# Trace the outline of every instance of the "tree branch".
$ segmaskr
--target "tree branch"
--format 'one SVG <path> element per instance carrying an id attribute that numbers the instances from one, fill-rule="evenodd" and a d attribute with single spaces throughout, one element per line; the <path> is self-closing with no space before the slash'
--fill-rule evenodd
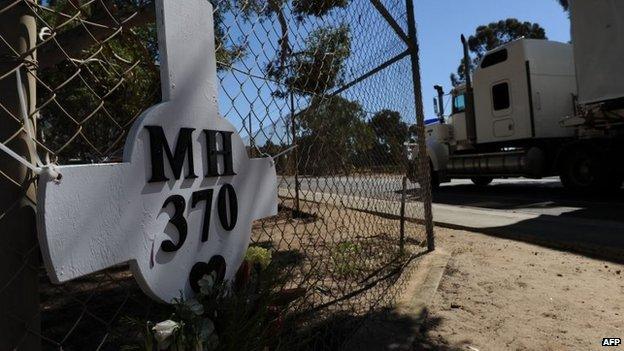
<path id="1" fill-rule="evenodd" d="M 289 40 L 288 25 L 286 17 L 283 10 L 281 1 L 270 1 L 269 6 L 270 10 L 276 14 L 278 21 L 280 25 L 282 35 L 278 41 L 280 45 L 279 66 L 279 72 L 283 72 L 286 61 L 291 50 L 290 47 Z"/>

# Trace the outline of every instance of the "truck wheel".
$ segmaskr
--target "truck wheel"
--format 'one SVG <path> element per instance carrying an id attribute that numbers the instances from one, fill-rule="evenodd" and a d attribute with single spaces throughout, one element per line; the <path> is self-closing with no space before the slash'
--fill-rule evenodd
<path id="1" fill-rule="evenodd" d="M 569 154 L 565 158 L 562 163 L 560 174 L 560 179 L 564 187 L 576 191 L 588 191 L 598 189 L 604 185 L 601 180 L 603 173 L 596 154 L 586 150 L 580 149 L 569 150 Z"/>
<path id="2" fill-rule="evenodd" d="M 470 179 L 476 186 L 483 187 L 489 185 L 493 180 L 493 178 L 491 177 L 474 177 Z"/>

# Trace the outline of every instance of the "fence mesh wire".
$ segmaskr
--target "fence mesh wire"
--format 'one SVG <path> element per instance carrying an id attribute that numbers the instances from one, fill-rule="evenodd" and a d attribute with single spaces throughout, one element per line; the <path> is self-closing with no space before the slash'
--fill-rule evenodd
<path id="1" fill-rule="evenodd" d="M 344 346 L 359 324 L 393 302 L 404 285 L 406 263 L 426 249 L 426 228 L 432 226 L 425 209 L 430 204 L 428 162 L 417 157 L 423 145 L 422 112 L 418 74 L 413 75 L 410 47 L 396 32 L 409 33 L 408 9 L 404 0 L 369 1 L 329 0 L 214 0 L 214 12 L 220 113 L 238 128 L 252 157 L 281 155 L 276 159 L 280 198 L 279 215 L 254 223 L 252 239 L 255 245 L 267 247 L 288 278 L 279 289 L 303 288 L 304 294 L 290 305 L 288 312 L 296 331 L 310 330 L 300 347 L 312 349 L 336 349 Z M 127 131 L 143 111 L 161 100 L 154 4 L 151 0 L 9 0 L 0 2 L 0 143 L 34 162 L 37 153 L 42 163 L 70 164 L 120 162 Z M 119 321 L 126 317 L 156 320 L 160 307 L 141 292 L 126 267 L 117 267 L 61 285 L 51 284 L 40 261 L 34 230 L 35 175 L 0 151 L 2 198 L 0 212 L 1 255 L 0 296 L 2 303 L 2 338 L 18 349 L 31 349 L 33 339 L 45 349 L 82 350 L 92 349 L 115 350 L 132 342 L 133 331 Z M 414 143 L 411 164 L 407 159 L 405 143 Z M 403 180 L 410 167 L 415 175 L 404 187 Z M 35 296 L 23 296 L 23 291 L 39 291 Z M 402 217 L 401 198 L 408 197 Z M 25 95 L 20 104 L 18 81 Z"/>

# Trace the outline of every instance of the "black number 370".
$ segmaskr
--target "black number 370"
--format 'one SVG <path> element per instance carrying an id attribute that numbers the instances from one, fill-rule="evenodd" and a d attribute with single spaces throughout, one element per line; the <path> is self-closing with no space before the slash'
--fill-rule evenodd
<path id="1" fill-rule="evenodd" d="M 182 195 L 172 195 L 165 200 L 162 208 L 166 208 L 169 204 L 173 204 L 174 208 L 174 213 L 168 221 L 178 230 L 179 238 L 177 244 L 170 240 L 163 241 L 161 245 L 162 250 L 166 252 L 174 252 L 180 249 L 185 242 L 188 232 L 188 226 L 184 214 L 186 207 L 186 201 Z M 236 227 L 238 212 L 238 206 L 236 193 L 234 187 L 230 184 L 226 184 L 221 187 L 217 196 L 217 207 L 219 220 L 223 228 L 227 231 L 231 231 Z M 205 208 L 202 229 L 201 241 L 205 243 L 208 239 L 211 220 L 211 212 L 213 197 L 213 189 L 207 189 L 194 192 L 191 199 L 191 208 L 195 208 L 199 203 L 205 201 Z"/>

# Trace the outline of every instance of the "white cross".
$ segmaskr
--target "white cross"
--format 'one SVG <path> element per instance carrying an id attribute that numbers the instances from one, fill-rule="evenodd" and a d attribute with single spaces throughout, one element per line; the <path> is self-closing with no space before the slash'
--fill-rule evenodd
<path id="1" fill-rule="evenodd" d="M 122 163 L 72 166 L 62 166 L 57 169 L 63 175 L 60 183 L 42 178 L 39 182 L 38 232 L 44 259 L 51 281 L 60 283 L 116 265 L 128 262 L 135 277 L 143 290 L 155 299 L 168 302 L 182 294 L 187 297 L 194 295 L 189 277 L 191 269 L 199 262 L 207 262 L 216 255 L 223 256 L 227 265 L 226 278 L 232 278 L 242 260 L 250 239 L 252 221 L 275 214 L 277 210 L 277 185 L 275 168 L 271 159 L 248 159 L 244 143 L 233 126 L 219 115 L 217 108 L 217 82 L 212 5 L 206 0 L 156 0 L 156 6 L 161 68 L 163 103 L 150 108 L 136 121 L 127 138 Z M 164 161 L 167 181 L 149 183 L 152 173 L 149 133 L 145 126 L 161 126 L 173 153 L 180 128 L 192 128 L 193 159 L 195 179 L 185 179 L 190 159 L 185 159 L 180 180 L 176 179 L 165 154 Z M 234 176 L 205 177 L 208 171 L 206 136 L 202 130 L 232 131 L 232 155 Z M 229 231 L 225 229 L 217 211 L 218 193 L 224 184 L 232 184 L 237 197 L 238 213 L 235 227 Z M 188 228 L 187 236 L 176 252 L 163 251 L 162 242 L 180 243 L 179 229 L 170 222 L 174 214 L 174 204 L 165 205 L 167 198 L 179 194 L 186 202 L 182 213 Z M 192 193 L 213 188 L 213 202 L 202 201 L 192 204 Z M 202 241 L 204 215 L 211 215 L 207 241 Z M 219 167 L 223 170 L 224 156 L 219 156 Z M 227 212 L 226 223 L 232 220 L 232 213 Z M 208 202 L 210 211 L 204 212 Z M 225 201 L 229 208 L 231 198 Z"/>

